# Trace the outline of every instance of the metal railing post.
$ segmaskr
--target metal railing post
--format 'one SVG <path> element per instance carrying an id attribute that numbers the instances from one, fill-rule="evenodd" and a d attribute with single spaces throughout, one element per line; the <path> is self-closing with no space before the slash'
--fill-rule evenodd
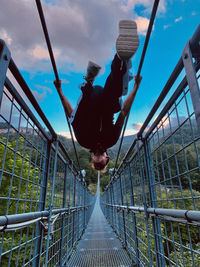
<path id="1" fill-rule="evenodd" d="M 135 213 L 132 213 L 133 227 L 134 237 L 136 252 L 136 262 L 139 267 L 140 259 L 139 251 L 138 240 L 138 236 L 136 224 L 136 217 Z M 131 205 L 134 206 L 135 204 L 134 197 L 133 184 L 131 176 L 131 169 L 130 162 L 128 162 L 128 171 L 130 188 L 131 196 Z"/>
<path id="2" fill-rule="evenodd" d="M 150 146 L 148 140 L 144 139 L 143 142 L 145 154 L 146 171 L 150 195 L 151 206 L 155 208 L 157 208 L 157 195 L 155 185 L 155 179 L 153 167 L 153 163 L 150 150 Z M 161 230 L 160 219 L 156 217 L 152 217 L 153 230 L 155 243 L 156 264 L 156 266 L 161 267 L 165 267 L 166 265 L 164 256 L 164 252 L 162 240 L 162 232 Z M 144 207 L 147 208 L 147 207 L 148 206 Z"/>
<path id="3" fill-rule="evenodd" d="M 124 242 L 123 246 L 125 247 L 127 246 L 126 233 L 126 224 L 125 213 L 123 209 L 122 212 L 123 222 L 124 236 Z M 123 194 L 122 189 L 121 174 L 119 178 L 120 185 L 120 189 L 121 201 L 121 205 L 124 205 Z"/>
<path id="4" fill-rule="evenodd" d="M 60 266 L 63 266 L 63 247 L 64 241 L 65 225 L 65 218 L 66 214 L 62 214 L 61 232 L 61 241 L 60 258 Z M 64 183 L 63 200 L 63 208 L 66 208 L 66 204 L 67 190 L 67 184 L 68 168 L 68 164 L 66 164 L 65 169 Z M 67 254 L 66 257 L 67 259 Z"/>
<path id="5" fill-rule="evenodd" d="M 47 237 L 46 252 L 45 263 L 45 267 L 47 267 L 48 263 L 48 253 L 50 238 L 51 222 L 52 212 L 54 196 L 55 183 L 56 177 L 57 164 L 58 150 L 58 142 L 59 144 L 58 140 L 56 140 L 55 151 L 55 158 L 53 172 L 53 178 L 52 185 L 51 198 L 49 208 L 50 208 L 48 222 L 48 232 Z"/>
<path id="6" fill-rule="evenodd" d="M 75 215 L 76 211 L 74 211 L 72 216 L 73 220 L 73 223 L 72 228 L 73 226 L 72 231 L 72 248 L 74 244 L 74 235 L 75 231 L 75 227 L 74 223 L 75 225 L 75 220 L 76 216 Z M 73 206 L 74 207 L 75 207 L 76 197 L 76 177 L 74 177 L 74 181 L 73 196 L 73 204 L 72 202 Z"/>
<path id="7" fill-rule="evenodd" d="M 145 183 L 144 178 L 145 175 L 143 170 L 142 169 L 142 165 L 141 154 L 139 146 L 139 142 L 137 140 L 137 151 L 139 159 L 139 164 L 140 174 L 142 185 L 142 195 L 144 208 L 145 214 L 145 221 L 147 237 L 148 253 L 150 266 L 152 266 L 152 255 L 150 247 L 150 238 L 149 229 L 148 215 L 146 211 L 147 209 L 146 193 Z M 145 168 L 147 164 L 147 162 L 146 149 L 145 152 Z M 149 181 L 148 175 L 148 171 L 146 171 L 146 173 L 148 181 Z M 145 142 L 143 140 L 143 139 L 141 141 Z"/>
<path id="8" fill-rule="evenodd" d="M 6 77 L 6 74 L 11 57 L 11 54 L 6 45 L 4 41 L 2 40 L 0 40 L 0 108 L 1 106 L 2 99 L 3 93 L 4 85 Z"/>
<path id="9" fill-rule="evenodd" d="M 38 211 L 42 211 L 45 210 L 46 202 L 47 191 L 48 179 L 49 172 L 50 154 L 52 141 L 50 140 L 48 140 L 46 151 L 46 156 L 45 154 L 46 161 L 45 159 L 43 169 L 45 170 L 42 177 L 41 182 L 41 186 L 40 197 L 39 202 Z M 39 236 L 39 240 L 38 238 L 35 243 L 34 253 L 35 259 L 33 262 L 33 267 L 37 267 L 40 266 L 41 262 L 42 243 L 43 237 L 43 229 L 42 225 L 38 222 L 36 226 L 36 236 Z"/>
<path id="10" fill-rule="evenodd" d="M 196 75 L 195 67 L 193 61 L 193 56 L 190 47 L 190 41 L 188 41 L 182 53 L 182 57 L 185 69 L 186 75 L 186 77 L 190 91 L 190 93 L 194 110 L 196 120 L 198 129 L 200 134 L 200 91 Z M 199 47 L 199 57 L 200 55 L 200 45 Z M 199 31 L 199 36 L 200 34 L 200 29 Z"/>

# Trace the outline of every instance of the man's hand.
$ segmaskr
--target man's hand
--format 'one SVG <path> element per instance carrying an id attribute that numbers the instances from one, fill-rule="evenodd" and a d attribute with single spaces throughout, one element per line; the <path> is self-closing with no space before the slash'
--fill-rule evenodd
<path id="1" fill-rule="evenodd" d="M 56 80 L 53 82 L 57 90 L 57 91 L 61 91 L 61 80 L 58 81 Z"/>
<path id="2" fill-rule="evenodd" d="M 134 76 L 135 82 L 135 86 L 136 84 L 137 88 L 139 88 L 142 78 L 142 76 L 139 76 L 137 80 L 137 75 Z"/>

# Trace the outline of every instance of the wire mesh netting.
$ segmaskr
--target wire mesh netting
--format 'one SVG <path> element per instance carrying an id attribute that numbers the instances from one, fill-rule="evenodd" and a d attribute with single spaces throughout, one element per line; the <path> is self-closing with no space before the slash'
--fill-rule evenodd
<path id="1" fill-rule="evenodd" d="M 200 126 L 198 120 L 199 112 L 197 107 L 200 103 L 199 82 L 199 70 L 200 64 L 198 58 L 192 59 L 192 52 L 188 43 L 183 51 L 187 51 L 187 56 L 183 53 L 184 60 L 180 60 L 161 94 L 158 101 L 149 116 L 132 147 L 127 153 L 115 176 L 111 180 L 105 191 L 101 202 L 104 213 L 120 237 L 126 244 L 132 258 L 138 266 L 198 266 L 200 262 L 200 190 L 199 182 L 200 174 Z M 190 57 L 190 62 L 184 61 Z"/>
<path id="2" fill-rule="evenodd" d="M 93 206 L 94 198 L 84 182 L 80 179 L 79 174 L 73 165 L 67 153 L 58 140 L 56 135 L 39 109 L 31 100 L 32 94 L 26 85 L 21 88 L 20 83 L 21 75 L 13 76 L 11 72 L 8 72 L 9 78 L 0 74 L 1 79 L 4 79 L 4 85 L 2 89 L 0 120 L 0 240 L 0 264 L 2 267 L 7 266 L 60 266 L 66 262 L 71 252 L 74 245 L 80 237 L 89 219 Z M 3 64 L 4 53 L 6 53 L 5 44 L 1 46 L 1 64 Z M 15 73 L 15 67 L 11 62 L 9 67 L 13 68 Z M 0 70 L 3 70 L 2 65 Z"/>

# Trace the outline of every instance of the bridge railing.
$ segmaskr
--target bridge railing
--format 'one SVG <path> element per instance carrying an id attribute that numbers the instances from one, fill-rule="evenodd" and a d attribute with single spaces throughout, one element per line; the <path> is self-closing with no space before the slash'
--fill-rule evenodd
<path id="1" fill-rule="evenodd" d="M 94 198 L 71 161 L 69 156 L 38 104 L 32 92 L 27 85 L 11 57 L 10 52 L 2 39 L 0 45 L 0 147 L 0 258 L 0 263 L 1 267 L 8 266 L 63 266 L 66 262 L 72 251 L 74 245 L 80 237 L 90 217 L 94 202 Z"/>
<path id="2" fill-rule="evenodd" d="M 199 266 L 200 262 L 200 158 L 200 92 L 199 88 L 200 76 L 200 25 L 193 36 L 187 43 L 183 51 L 182 55 L 159 97 L 118 169 L 116 175 L 111 177 L 110 181 L 101 199 L 101 205 L 105 215 L 123 242 L 136 266 Z"/>

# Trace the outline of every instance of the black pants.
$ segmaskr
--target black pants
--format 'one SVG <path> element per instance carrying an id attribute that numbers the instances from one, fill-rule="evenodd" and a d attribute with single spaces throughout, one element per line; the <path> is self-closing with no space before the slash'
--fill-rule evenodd
<path id="1" fill-rule="evenodd" d="M 114 114 L 120 111 L 122 103 L 121 104 L 120 97 L 122 96 L 123 84 L 123 76 L 126 71 L 126 64 L 121 62 L 117 55 L 114 56 L 111 67 L 111 72 L 108 77 L 105 84 L 104 88 L 100 86 L 91 86 L 87 85 L 82 88 L 82 95 L 79 101 L 77 109 L 75 112 L 72 124 L 76 138 L 80 145 L 94 151 L 97 144 L 100 143 L 105 149 L 110 147 L 114 145 L 119 138 L 121 132 L 121 128 L 117 127 L 113 122 Z"/>

